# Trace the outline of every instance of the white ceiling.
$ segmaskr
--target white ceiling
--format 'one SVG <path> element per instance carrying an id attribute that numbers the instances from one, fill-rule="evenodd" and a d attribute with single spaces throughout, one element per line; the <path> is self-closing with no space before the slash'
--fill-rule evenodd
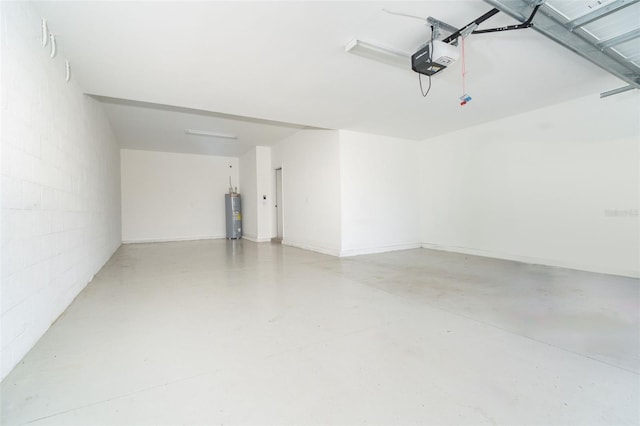
<path id="1" fill-rule="evenodd" d="M 238 157 L 255 145 L 271 146 L 304 127 L 282 123 L 169 106 L 95 96 L 95 98 L 102 102 L 115 133 L 123 148 L 157 151 L 214 155 Z M 207 136 L 185 134 L 187 129 L 213 132 L 219 134 L 237 136 L 232 140 Z"/>
<path id="2" fill-rule="evenodd" d="M 433 78 L 431 93 L 424 99 L 419 92 L 418 77 L 409 67 L 402 69 L 346 53 L 344 48 L 353 37 L 413 52 L 429 38 L 430 31 L 421 20 L 384 13 L 383 9 L 425 17 L 432 16 L 460 28 L 492 8 L 482 1 L 444 1 L 386 2 L 314 1 L 300 2 L 218 2 L 134 2 L 52 1 L 36 3 L 58 41 L 59 55 L 69 59 L 74 77 L 87 93 L 116 99 L 104 100 L 108 115 L 124 147 L 237 156 L 253 145 L 269 145 L 303 126 L 352 130 L 420 140 L 443 133 L 616 87 L 620 84 L 602 70 L 532 30 L 526 30 L 470 36 L 466 41 L 467 91 L 474 99 L 463 108 L 458 104 L 462 88 L 459 62 Z M 186 126 L 214 132 L 239 134 L 238 141 L 207 143 L 183 135 Z M 484 28 L 516 23 L 501 13 L 480 26 Z"/>

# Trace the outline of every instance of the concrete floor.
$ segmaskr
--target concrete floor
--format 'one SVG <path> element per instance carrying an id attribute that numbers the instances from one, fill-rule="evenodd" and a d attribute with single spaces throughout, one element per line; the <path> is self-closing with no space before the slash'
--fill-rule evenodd
<path id="1" fill-rule="evenodd" d="M 2 424 L 499 424 L 640 424 L 640 282 L 632 279 L 420 249 L 340 259 L 277 244 L 214 240 L 123 246 L 1 385 Z"/>

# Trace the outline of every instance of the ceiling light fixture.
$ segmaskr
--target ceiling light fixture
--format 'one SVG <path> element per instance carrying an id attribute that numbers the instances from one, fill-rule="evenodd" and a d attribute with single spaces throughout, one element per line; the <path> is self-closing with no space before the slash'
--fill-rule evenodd
<path id="1" fill-rule="evenodd" d="M 346 52 L 370 59 L 396 66 L 406 69 L 410 68 L 411 62 L 411 54 L 389 47 L 380 45 L 355 38 L 348 43 L 345 47 Z"/>
<path id="2" fill-rule="evenodd" d="M 191 135 L 202 136 L 212 137 L 226 139 L 237 139 L 239 138 L 235 135 L 223 134 L 205 131 L 189 129 L 185 129 L 185 134 Z"/>

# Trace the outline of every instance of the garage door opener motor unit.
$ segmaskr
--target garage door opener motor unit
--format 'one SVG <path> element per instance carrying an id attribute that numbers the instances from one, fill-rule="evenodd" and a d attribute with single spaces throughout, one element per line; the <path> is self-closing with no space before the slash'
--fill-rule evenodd
<path id="1" fill-rule="evenodd" d="M 425 45 L 412 55 L 411 62 L 413 71 L 430 76 L 437 73 L 456 61 L 460 55 L 457 46 L 451 45 L 439 40 L 434 40 Z"/>
<path id="2" fill-rule="evenodd" d="M 441 71 L 459 59 L 460 55 L 458 47 L 458 38 L 465 38 L 471 34 L 489 33 L 523 29 L 529 28 L 533 26 L 533 19 L 540 6 L 544 3 L 544 0 L 530 0 L 530 3 L 534 6 L 531 14 L 527 20 L 520 24 L 487 29 L 481 30 L 477 30 L 478 25 L 500 12 L 498 9 L 494 8 L 471 22 L 459 30 L 448 24 L 430 17 L 426 20 L 431 26 L 431 39 L 416 52 L 411 57 L 412 70 L 420 74 L 431 76 Z M 446 30 L 453 33 L 442 40 L 435 39 L 440 33 L 440 29 Z"/>

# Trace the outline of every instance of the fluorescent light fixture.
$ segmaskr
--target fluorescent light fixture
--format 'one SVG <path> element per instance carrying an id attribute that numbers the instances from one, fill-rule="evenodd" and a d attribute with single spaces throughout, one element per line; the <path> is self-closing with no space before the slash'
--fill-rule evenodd
<path id="1" fill-rule="evenodd" d="M 348 43 L 345 47 L 346 52 L 387 64 L 400 67 L 404 69 L 411 69 L 411 54 L 397 49 L 362 40 L 355 38 Z"/>
<path id="2" fill-rule="evenodd" d="M 206 131 L 197 130 L 189 129 L 185 129 L 185 134 L 192 135 L 211 137 L 226 139 L 236 139 L 239 138 L 235 135 L 223 134 Z"/>

